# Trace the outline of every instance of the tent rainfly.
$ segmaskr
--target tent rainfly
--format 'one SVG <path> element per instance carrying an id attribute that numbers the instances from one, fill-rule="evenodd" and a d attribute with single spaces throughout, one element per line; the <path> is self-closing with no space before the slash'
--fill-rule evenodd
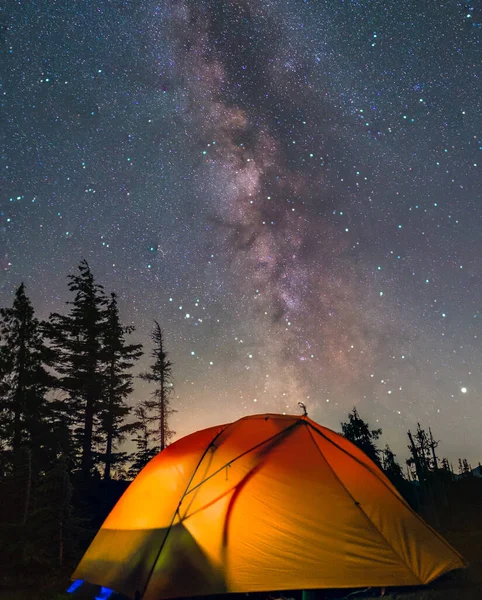
<path id="1" fill-rule="evenodd" d="M 338 434 L 303 416 L 267 414 L 246 417 L 232 423 L 199 431 L 180 439 L 150 461 L 128 488 L 105 521 L 74 573 L 73 578 L 111 589 L 128 597 L 155 600 L 236 592 L 379 586 L 406 586 L 426 584 L 448 571 L 466 566 L 464 559 L 413 511 L 382 472 L 361 450 Z"/>

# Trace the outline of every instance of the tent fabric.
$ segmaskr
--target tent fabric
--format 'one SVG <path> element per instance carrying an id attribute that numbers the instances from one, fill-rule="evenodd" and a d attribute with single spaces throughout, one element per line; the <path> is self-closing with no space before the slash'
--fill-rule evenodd
<path id="1" fill-rule="evenodd" d="M 150 461 L 130 485 L 104 523 L 72 577 L 110 588 L 133 599 L 136 594 L 146 600 L 153 600 L 234 592 L 379 586 L 405 586 L 426 584 L 446 572 L 465 566 L 464 559 L 413 511 L 378 467 L 358 448 L 340 435 L 303 416 L 266 414 L 246 417 L 233 423 L 202 430 L 180 439 Z"/>

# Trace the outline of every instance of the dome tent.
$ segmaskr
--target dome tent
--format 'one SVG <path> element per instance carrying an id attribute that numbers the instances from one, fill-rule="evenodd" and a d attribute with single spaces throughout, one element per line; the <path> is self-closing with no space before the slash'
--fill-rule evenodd
<path id="1" fill-rule="evenodd" d="M 138 597 L 149 600 L 239 592 L 304 589 L 406 586 L 425 584 L 448 571 L 466 566 L 463 558 L 412 510 L 381 471 L 361 450 L 338 434 L 317 424 L 307 417 L 268 414 L 245 417 L 233 423 L 198 431 L 177 441 L 149 462 L 130 485 L 107 518 L 75 571 L 73 578 L 109 588 L 131 598 Z"/>

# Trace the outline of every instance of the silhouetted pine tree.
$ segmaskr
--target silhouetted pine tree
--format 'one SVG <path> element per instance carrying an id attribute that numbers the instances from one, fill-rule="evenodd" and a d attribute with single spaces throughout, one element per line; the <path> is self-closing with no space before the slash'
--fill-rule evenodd
<path id="1" fill-rule="evenodd" d="M 0 323 L 1 347 L 0 354 L 1 386 L 0 408 L 1 420 L 0 424 L 3 447 L 4 472 L 9 470 L 9 463 L 13 473 L 16 472 L 22 447 L 28 448 L 34 460 L 34 473 L 41 469 L 49 459 L 45 455 L 46 422 L 49 410 L 46 394 L 55 384 L 55 380 L 46 367 L 53 362 L 53 352 L 45 345 L 42 335 L 42 325 L 35 316 L 33 307 L 25 292 L 25 287 L 22 283 L 16 291 L 12 307 L 0 309 Z"/>
<path id="2" fill-rule="evenodd" d="M 360 417 L 355 406 L 350 414 L 348 414 L 348 422 L 341 422 L 343 436 L 356 445 L 372 460 L 379 466 L 382 466 L 380 459 L 380 450 L 376 447 L 376 442 L 382 434 L 382 429 L 370 429 L 369 424 Z"/>
<path id="3" fill-rule="evenodd" d="M 432 475 L 438 470 L 438 457 L 436 456 L 435 449 L 438 445 L 438 442 L 434 440 L 430 428 L 428 433 L 421 427 L 420 423 L 417 423 L 417 429 L 415 435 L 408 431 L 408 435 L 410 443 L 408 447 L 410 454 L 407 463 L 410 467 L 414 469 L 416 477 L 422 486 L 427 485 L 434 479 Z"/>
<path id="4" fill-rule="evenodd" d="M 445 475 L 449 482 L 453 480 L 453 473 L 452 468 L 447 458 L 443 457 L 441 463 L 441 470 Z"/>
<path id="5" fill-rule="evenodd" d="M 71 306 L 70 314 L 66 316 L 55 313 L 50 316 L 49 337 L 58 353 L 56 368 L 60 376 L 60 385 L 67 394 L 65 408 L 73 427 L 73 442 L 82 473 L 86 475 L 90 474 L 94 466 L 94 456 L 93 452 L 95 428 L 100 415 L 102 393 L 104 388 L 104 376 L 102 360 L 102 342 L 105 330 L 107 300 L 102 286 L 95 283 L 94 277 L 87 262 L 83 259 L 78 268 L 78 274 L 69 276 L 69 290 L 75 294 L 74 301 L 66 303 Z"/>
<path id="6" fill-rule="evenodd" d="M 407 479 L 400 464 L 396 460 L 395 455 L 387 444 L 385 448 L 381 452 L 381 458 L 382 468 L 385 474 L 398 491 L 404 498 L 408 502 L 415 508 L 416 506 L 416 499 L 414 487 L 410 484 L 411 479 Z"/>
<path id="7" fill-rule="evenodd" d="M 395 458 L 395 455 L 387 444 L 384 449 L 381 453 L 381 459 L 382 467 L 385 473 L 392 483 L 398 488 L 402 487 L 406 480 L 403 474 L 402 468 Z"/>
<path id="8" fill-rule="evenodd" d="M 28 519 L 32 509 L 32 492 L 33 484 L 32 461 L 32 453 L 29 447 L 22 445 L 15 458 L 16 462 L 14 477 L 10 474 L 2 483 L 0 490 L 0 496 L 2 500 L 0 515 L 0 570 L 8 570 L 28 561 L 31 554 L 29 550 L 31 537 L 29 533 Z"/>
<path id="9" fill-rule="evenodd" d="M 69 470 L 69 462 L 67 457 L 61 454 L 42 478 L 35 492 L 33 503 L 33 509 L 29 518 L 29 527 L 35 559 L 46 565 L 61 567 L 67 561 L 77 554 L 78 525 L 73 515 L 72 498 L 73 490 Z"/>
<path id="10" fill-rule="evenodd" d="M 142 345 L 134 344 L 128 345 L 125 340 L 126 334 L 130 334 L 134 331 L 134 327 L 123 327 L 120 321 L 116 295 L 112 293 L 107 309 L 107 317 L 104 338 L 105 383 L 105 387 L 100 416 L 100 430 L 106 447 L 101 459 L 104 464 L 104 479 L 111 479 L 111 468 L 116 464 L 126 460 L 126 453 L 115 452 L 116 445 L 123 440 L 125 435 L 128 431 L 133 430 L 133 426 L 125 423 L 125 419 L 131 409 L 126 403 L 126 399 L 133 389 L 133 377 L 130 370 L 135 362 L 142 354 Z"/>
<path id="11" fill-rule="evenodd" d="M 136 450 L 131 456 L 132 463 L 128 472 L 128 477 L 133 479 L 146 464 L 159 452 L 159 448 L 156 444 L 157 435 L 157 431 L 152 429 L 151 424 L 152 420 L 149 416 L 149 410 L 143 403 L 135 408 L 134 412 L 136 417 L 136 421 L 133 425 L 133 429 L 135 433 L 134 441 L 136 445 Z"/>
<path id="12" fill-rule="evenodd" d="M 460 475 L 465 478 L 471 477 L 472 475 L 472 469 L 466 458 L 462 459 L 459 458 L 458 461 L 459 471 L 459 475 Z"/>
<path id="13" fill-rule="evenodd" d="M 150 383 L 154 383 L 156 387 L 152 394 L 152 400 L 146 401 L 144 405 L 148 413 L 150 420 L 157 422 L 158 436 L 159 445 L 161 452 L 165 447 L 175 432 L 170 429 L 169 422 L 169 417 L 176 411 L 171 408 L 170 403 L 170 397 L 173 391 L 172 374 L 172 364 L 164 347 L 164 342 L 163 333 L 159 324 L 156 320 L 152 336 L 154 343 L 154 347 L 152 354 L 154 361 L 150 368 L 150 372 L 141 374 L 140 378 Z"/>
<path id="14" fill-rule="evenodd" d="M 9 422 L 11 417 L 11 413 L 5 409 L 5 398 L 9 388 L 8 383 L 8 375 L 9 373 L 7 359 L 7 351 L 0 342 L 0 482 L 8 476 L 11 471 L 12 462 L 11 457 L 11 450 L 9 444 Z"/>
<path id="15" fill-rule="evenodd" d="M 425 513 L 426 518 L 430 519 L 438 526 L 439 509 L 448 502 L 447 491 L 451 482 L 450 467 L 445 459 L 439 467 L 439 460 L 435 451 L 438 446 L 439 442 L 434 440 L 430 427 L 427 433 L 418 422 L 415 434 L 408 431 L 410 457 L 406 461 L 411 470 L 412 476 L 419 482 L 419 495 L 421 503 L 421 508 Z"/>

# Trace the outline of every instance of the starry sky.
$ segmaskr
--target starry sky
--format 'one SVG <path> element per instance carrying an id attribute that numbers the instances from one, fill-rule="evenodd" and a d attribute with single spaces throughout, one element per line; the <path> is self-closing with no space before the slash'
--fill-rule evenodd
<path id="1" fill-rule="evenodd" d="M 464 456 L 475 466 L 482 457 L 481 297 L 482 209 L 482 5 L 480 1 L 360 0 L 11 0 L 0 15 L 2 35 L 2 111 L 0 223 L 0 304 L 10 306 L 15 289 L 23 280 L 40 317 L 65 309 L 67 276 L 86 257 L 99 283 L 118 293 L 123 320 L 137 327 L 133 340 L 149 347 L 153 318 L 164 328 L 175 379 L 173 427 L 179 435 L 257 412 L 299 412 L 298 401 L 306 403 L 310 417 L 336 430 L 354 405 L 372 426 L 383 427 L 383 443 L 388 442 L 402 461 L 407 455 L 406 431 L 419 421 L 441 440 L 439 451 L 454 462 Z M 132 403 L 148 396 L 150 388 L 138 381 Z M 143 371 L 151 361 L 147 353 L 138 368 Z"/>

